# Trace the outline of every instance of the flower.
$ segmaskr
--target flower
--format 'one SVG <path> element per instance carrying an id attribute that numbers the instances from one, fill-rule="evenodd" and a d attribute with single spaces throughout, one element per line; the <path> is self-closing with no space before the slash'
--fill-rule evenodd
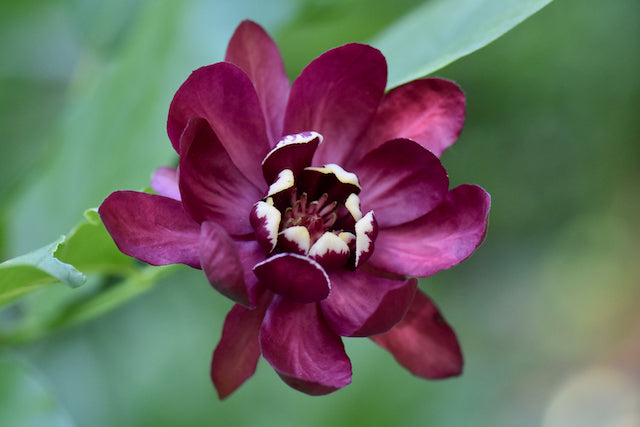
<path id="1" fill-rule="evenodd" d="M 156 195 L 122 190 L 111 194 L 98 209 L 104 224 L 122 252 L 154 265 L 181 263 L 203 270 L 212 286 L 237 303 L 228 314 L 211 364 L 211 376 L 220 397 L 225 398 L 253 374 L 262 355 L 288 385 L 311 395 L 328 394 L 351 382 L 351 365 L 341 337 L 370 337 L 412 373 L 425 378 L 443 378 L 461 373 L 462 357 L 456 336 L 429 298 L 417 289 L 417 277 L 425 277 L 459 263 L 473 252 L 486 235 L 490 196 L 478 186 L 462 185 L 450 190 L 447 174 L 437 157 L 458 138 L 464 119 L 465 96 L 453 82 L 434 78 L 416 80 L 386 92 L 386 61 L 379 51 L 365 44 L 348 44 L 328 51 L 310 63 L 290 86 L 277 45 L 259 25 L 244 20 L 230 39 L 225 61 L 195 70 L 178 90 L 170 106 L 167 130 L 180 161 L 177 169 L 159 168 L 151 178 Z"/>

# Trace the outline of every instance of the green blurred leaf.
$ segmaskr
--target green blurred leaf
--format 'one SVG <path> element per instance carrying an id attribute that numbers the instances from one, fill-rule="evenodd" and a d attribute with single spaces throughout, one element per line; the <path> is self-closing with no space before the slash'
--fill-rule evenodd
<path id="1" fill-rule="evenodd" d="M 389 88 L 431 73 L 458 59 L 483 47 L 497 38 L 552 1 L 550 0 L 432 0 L 415 9 L 374 39 L 372 44 L 381 50 L 389 62 Z"/>
<path id="2" fill-rule="evenodd" d="M 63 282 L 72 287 L 77 287 L 84 283 L 86 278 L 84 273 L 95 272 L 115 274 L 125 274 L 135 272 L 132 259 L 119 251 L 100 220 L 95 208 L 85 212 L 85 220 L 73 229 L 68 237 L 63 236 L 51 244 L 29 253 L 6 261 L 0 264 L 0 306 L 12 301 L 21 296 L 45 285 L 57 282 Z"/>
<path id="3" fill-rule="evenodd" d="M 61 261 L 54 255 L 60 244 L 65 240 L 64 236 L 51 244 L 27 254 L 11 259 L 0 264 L 0 306 L 5 304 L 31 291 L 38 289 L 44 285 L 60 281 L 75 288 L 85 282 L 85 276 L 71 265 Z"/>
<path id="4" fill-rule="evenodd" d="M 73 229 L 70 237 L 61 243 L 54 255 L 62 261 L 72 265 L 84 272 L 96 272 L 112 274 L 121 274 L 133 271 L 133 260 L 119 251 L 100 219 L 96 209 L 91 209 L 84 212 L 85 220 Z"/>
<path id="5" fill-rule="evenodd" d="M 52 391 L 44 387 L 35 374 L 30 366 L 14 357 L 0 354 L 0 425 L 7 426 L 38 426 L 65 427 L 74 425 L 69 416 L 59 403 Z"/>

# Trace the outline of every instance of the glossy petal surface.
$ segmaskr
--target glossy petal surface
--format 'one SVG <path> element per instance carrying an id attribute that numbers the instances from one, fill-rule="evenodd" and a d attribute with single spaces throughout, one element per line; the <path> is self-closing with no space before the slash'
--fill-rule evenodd
<path id="1" fill-rule="evenodd" d="M 153 265 L 166 265 L 178 263 L 186 264 L 195 268 L 200 268 L 199 254 L 200 225 L 187 214 L 179 201 L 161 196 L 131 191 L 119 191 L 111 194 L 101 205 L 99 209 L 100 216 L 107 230 L 120 250 L 126 254 Z"/>
<path id="2" fill-rule="evenodd" d="M 369 336 L 386 332 L 402 319 L 413 299 L 417 285 L 417 279 L 411 278 L 404 280 L 394 280 L 372 275 L 361 270 L 351 271 L 340 270 L 330 273 L 331 280 L 333 285 L 331 295 L 325 300 L 320 302 L 323 315 L 330 328 L 336 333 L 343 336 Z"/>
<path id="3" fill-rule="evenodd" d="M 386 63 L 381 53 L 370 46 L 352 43 L 327 51 L 308 65 L 293 83 L 284 121 L 284 134 L 291 134 L 306 131 L 316 131 L 324 136 L 324 141 L 317 150 L 313 164 L 320 166 L 329 163 L 345 164 L 344 160 L 348 157 L 358 136 L 363 132 L 371 120 L 383 96 L 386 83 Z"/>
<path id="4" fill-rule="evenodd" d="M 453 144 L 457 139 L 463 127 L 465 116 L 465 98 L 463 93 L 454 82 L 436 78 L 428 78 L 413 81 L 389 91 L 385 96 L 370 127 L 358 146 L 358 158 L 381 145 L 387 141 L 398 138 L 406 138 L 414 140 L 439 157 L 445 149 Z"/>
<path id="5" fill-rule="evenodd" d="M 460 348 L 454 332 L 444 319 L 437 308 L 426 295 L 418 291 L 410 308 L 403 320 L 387 333 L 370 337 L 373 341 L 389 351 L 399 363 L 415 375 L 430 379 L 438 379 L 458 375 L 462 372 L 463 360 Z"/>
<path id="6" fill-rule="evenodd" d="M 290 87 L 289 81 L 286 75 L 282 58 L 275 43 L 263 28 L 253 22 L 246 20 L 239 25 L 228 44 L 225 61 L 235 64 L 247 74 L 255 86 L 265 117 L 269 141 L 274 145 L 282 133 L 282 125 Z"/>
<path id="7" fill-rule="evenodd" d="M 362 210 L 374 210 L 378 224 L 382 228 L 397 225 L 414 220 L 424 215 L 441 203 L 447 193 L 449 183 L 447 175 L 439 160 L 430 152 L 415 142 L 405 139 L 400 139 L 387 142 L 364 157 L 354 169 L 364 190 L 359 194 Z"/>
<path id="8" fill-rule="evenodd" d="M 351 364 L 345 352 L 341 338 L 330 330 L 325 324 L 320 314 L 317 304 L 298 304 L 276 296 L 266 314 L 260 334 L 260 343 L 263 356 L 287 384 L 296 389 L 311 395 L 320 395 L 330 393 L 349 384 L 351 380 Z"/>
<path id="9" fill-rule="evenodd" d="M 241 69 L 230 63 L 217 63 L 212 65 L 200 68 L 194 71 L 178 90 L 171 104 L 167 126 L 169 136 L 176 150 L 180 155 L 182 150 L 180 138 L 190 120 L 194 118 L 204 118 L 223 145 L 235 165 L 256 187 L 265 185 L 259 165 L 269 150 L 269 143 L 267 138 L 264 119 L 259 100 L 251 80 Z"/>
<path id="10" fill-rule="evenodd" d="M 249 181 L 244 176 L 234 164 L 224 148 L 205 120 L 201 119 L 192 119 L 182 136 L 183 144 L 186 148 L 180 156 L 180 179 L 179 184 L 184 207 L 197 222 L 214 221 L 220 224 L 230 233 L 236 235 L 242 235 L 252 233 L 252 228 L 249 220 L 249 216 L 255 202 L 263 196 L 263 192 Z"/>
<path id="11" fill-rule="evenodd" d="M 490 203 L 490 196 L 481 188 L 474 185 L 462 185 L 450 191 L 442 204 L 428 214 L 414 221 L 395 227 L 380 230 L 376 240 L 376 249 L 369 261 L 376 268 L 398 274 L 425 277 L 457 264 L 468 257 L 481 243 L 486 233 Z"/>

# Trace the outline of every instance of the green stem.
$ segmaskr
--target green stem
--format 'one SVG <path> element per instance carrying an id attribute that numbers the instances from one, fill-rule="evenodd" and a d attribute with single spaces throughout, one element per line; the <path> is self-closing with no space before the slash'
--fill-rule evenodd
<path id="1" fill-rule="evenodd" d="M 16 331 L 6 335 L 0 335 L 0 345 L 15 345 L 28 343 L 42 338 L 52 333 L 92 319 L 107 313 L 143 293 L 151 289 L 158 280 L 176 270 L 180 266 L 174 265 L 157 267 L 147 266 L 135 271 L 118 283 L 84 300 L 71 303 L 55 316 L 42 322 L 17 329 Z"/>

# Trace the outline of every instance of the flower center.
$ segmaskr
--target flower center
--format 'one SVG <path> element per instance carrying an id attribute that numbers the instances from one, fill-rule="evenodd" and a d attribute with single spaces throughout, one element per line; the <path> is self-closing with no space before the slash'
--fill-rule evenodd
<path id="1" fill-rule="evenodd" d="M 303 226 L 309 231 L 311 242 L 315 243 L 321 235 L 335 224 L 337 219 L 337 207 L 338 203 L 335 201 L 328 203 L 328 194 L 324 192 L 320 198 L 309 203 L 306 191 L 299 198 L 294 194 L 291 198 L 291 206 L 286 209 L 281 224 L 281 229 L 298 226 Z"/>
<path id="2" fill-rule="evenodd" d="M 377 233 L 377 225 L 372 212 L 362 216 L 358 195 L 361 189 L 357 176 L 334 164 L 328 164 L 322 167 L 308 166 L 322 137 L 313 131 L 286 137 L 269 153 L 263 162 L 263 172 L 270 185 L 267 196 L 255 205 L 250 218 L 257 239 L 267 254 L 290 253 L 306 256 L 318 262 L 325 268 L 347 267 L 354 268 L 366 260 L 373 250 L 373 242 Z"/>

